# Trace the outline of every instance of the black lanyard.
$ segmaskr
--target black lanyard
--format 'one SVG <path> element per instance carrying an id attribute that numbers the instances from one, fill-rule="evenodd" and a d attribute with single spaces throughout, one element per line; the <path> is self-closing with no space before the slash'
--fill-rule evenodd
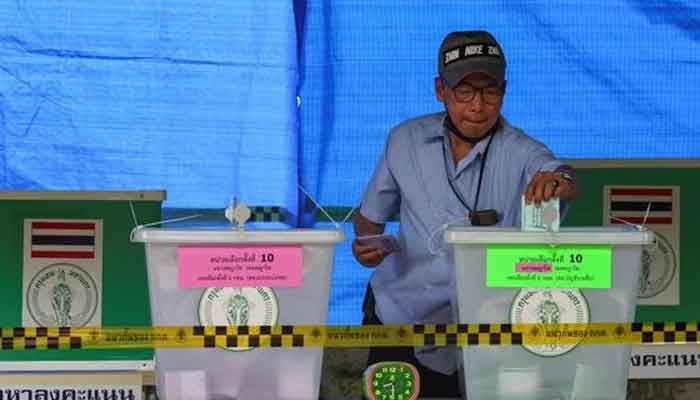
<path id="1" fill-rule="evenodd" d="M 492 132 L 483 154 L 481 161 L 479 176 L 473 209 L 469 207 L 459 191 L 456 190 L 449 175 L 449 167 L 446 152 L 445 142 L 448 138 L 443 139 L 442 143 L 443 151 L 443 156 L 445 163 L 445 171 L 447 180 L 453 192 L 460 202 L 469 212 L 470 219 L 474 211 L 478 211 L 478 203 L 484 170 L 490 146 L 495 132 Z"/>

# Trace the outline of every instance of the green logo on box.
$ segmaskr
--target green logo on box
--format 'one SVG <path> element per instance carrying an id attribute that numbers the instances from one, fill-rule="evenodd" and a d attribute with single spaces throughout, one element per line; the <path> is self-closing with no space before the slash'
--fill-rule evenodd
<path id="1" fill-rule="evenodd" d="M 611 288 L 612 278 L 612 251 L 610 245 L 566 245 L 516 244 L 493 244 L 486 247 L 486 287 L 568 288 L 587 289 L 591 288 L 606 289 Z"/>

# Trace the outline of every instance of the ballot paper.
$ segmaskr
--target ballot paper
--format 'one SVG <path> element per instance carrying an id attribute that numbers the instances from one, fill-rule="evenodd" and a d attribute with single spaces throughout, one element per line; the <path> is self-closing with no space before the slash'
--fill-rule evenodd
<path id="1" fill-rule="evenodd" d="M 534 202 L 527 203 L 524 194 L 521 199 L 521 231 L 543 231 L 558 232 L 560 224 L 560 203 L 559 198 L 553 198 L 547 201 L 542 202 L 538 204 Z"/>

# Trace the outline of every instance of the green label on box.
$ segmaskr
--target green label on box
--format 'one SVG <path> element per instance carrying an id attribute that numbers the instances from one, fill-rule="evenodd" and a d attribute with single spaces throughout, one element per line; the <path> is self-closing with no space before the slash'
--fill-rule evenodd
<path id="1" fill-rule="evenodd" d="M 612 259 L 611 245 L 543 245 L 496 244 L 486 246 L 486 287 L 565 288 L 594 288 L 607 289 L 611 288 Z"/>

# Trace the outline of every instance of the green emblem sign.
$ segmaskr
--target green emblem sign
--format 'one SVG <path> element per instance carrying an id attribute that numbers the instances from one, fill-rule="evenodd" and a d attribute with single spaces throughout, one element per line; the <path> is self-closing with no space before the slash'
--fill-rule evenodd
<path id="1" fill-rule="evenodd" d="M 420 377 L 418 371 L 413 365 L 403 362 L 391 362 L 379 362 L 368 367 L 363 376 L 363 389 L 366 398 L 370 400 L 414 400 L 418 398 L 420 387 Z"/>
<path id="2" fill-rule="evenodd" d="M 594 288 L 607 289 L 611 288 L 612 272 L 612 256 L 611 245 L 569 245 L 493 244 L 486 247 L 486 287 L 574 288 Z"/>

